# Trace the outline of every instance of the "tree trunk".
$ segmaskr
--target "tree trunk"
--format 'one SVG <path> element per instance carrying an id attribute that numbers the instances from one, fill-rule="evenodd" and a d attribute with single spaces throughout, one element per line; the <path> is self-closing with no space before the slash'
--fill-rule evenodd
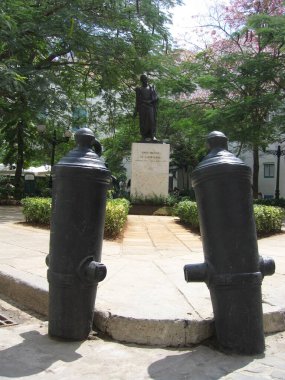
<path id="1" fill-rule="evenodd" d="M 182 178 L 182 188 L 184 191 L 185 185 L 185 180 L 184 167 L 181 168 Z"/>
<path id="2" fill-rule="evenodd" d="M 188 166 L 186 170 L 187 180 L 187 194 L 190 189 L 190 182 L 189 173 L 189 169 Z"/>
<path id="3" fill-rule="evenodd" d="M 254 145 L 253 148 L 253 196 L 254 198 L 258 198 L 258 188 L 259 170 L 259 149 L 258 145 Z"/>
<path id="4" fill-rule="evenodd" d="M 24 123 L 21 119 L 17 124 L 16 134 L 17 140 L 17 159 L 16 166 L 14 183 L 15 187 L 15 195 L 16 199 L 20 199 L 22 194 L 21 188 L 22 178 L 22 172 L 24 164 Z"/>

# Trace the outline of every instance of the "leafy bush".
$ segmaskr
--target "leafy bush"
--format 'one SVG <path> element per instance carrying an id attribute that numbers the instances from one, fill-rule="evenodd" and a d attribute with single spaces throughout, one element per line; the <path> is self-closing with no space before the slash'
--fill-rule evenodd
<path id="1" fill-rule="evenodd" d="M 14 187 L 9 176 L 0 176 L 0 199 L 6 199 L 13 198 L 14 192 Z"/>
<path id="2" fill-rule="evenodd" d="M 196 229 L 199 228 L 198 210 L 196 202 L 187 200 L 180 202 L 174 207 L 174 215 L 179 217 L 181 221 L 182 222 Z"/>
<path id="3" fill-rule="evenodd" d="M 177 194 L 170 194 L 166 197 L 160 196 L 159 195 L 147 196 L 146 197 L 142 196 L 131 196 L 130 198 L 131 204 L 138 205 L 166 206 L 171 207 L 175 206 L 178 203 L 183 200 L 193 200 L 188 196 L 183 196 L 183 197 Z"/>
<path id="4" fill-rule="evenodd" d="M 119 234 L 123 229 L 127 220 L 130 205 L 129 201 L 123 198 L 116 198 L 118 199 L 108 200 L 107 203 L 106 208 L 105 225 L 105 229 L 104 233 L 105 237 L 109 238 L 113 238 L 119 235 Z"/>
<path id="5" fill-rule="evenodd" d="M 254 205 L 254 212 L 256 225 L 256 229 L 258 234 L 265 234 L 277 232 L 281 231 L 282 223 L 285 216 L 285 210 L 279 207 L 259 205 Z"/>
<path id="6" fill-rule="evenodd" d="M 130 200 L 132 204 L 141 205 L 150 205 L 161 206 L 165 205 L 165 197 L 156 195 L 155 194 L 152 196 L 145 196 L 147 197 L 136 195 L 138 196 L 131 196 Z"/>
<path id="7" fill-rule="evenodd" d="M 175 205 L 181 201 L 181 197 L 180 199 L 179 195 L 170 194 L 165 200 L 165 205 L 171 207 L 175 206 Z"/>
<path id="8" fill-rule="evenodd" d="M 165 204 L 168 206 L 172 207 L 176 205 L 178 203 L 184 201 L 194 201 L 195 203 L 195 199 L 191 196 L 184 196 L 176 194 L 170 194 L 165 200 Z"/>
<path id="9" fill-rule="evenodd" d="M 23 213 L 27 222 L 34 223 L 43 224 L 47 225 L 50 223 L 51 211 L 51 202 L 52 204 L 51 198 L 38 198 L 36 197 L 30 198 L 26 197 L 28 198 L 22 199 Z"/>
<path id="10" fill-rule="evenodd" d="M 254 212 L 256 227 L 257 234 L 262 235 L 273 233 L 281 231 L 282 223 L 284 219 L 285 215 L 284 209 L 278 207 L 259 205 L 254 205 Z M 188 201 L 182 201 L 177 204 L 174 208 L 174 215 L 179 217 L 182 222 L 196 229 L 199 228 L 198 210 L 196 202 Z"/>
<path id="11" fill-rule="evenodd" d="M 112 190 L 108 190 L 107 193 L 107 198 L 108 200 L 113 199 L 113 191 Z"/>
<path id="12" fill-rule="evenodd" d="M 285 198 L 283 198 L 277 199 L 273 198 L 271 199 L 256 199 L 254 200 L 254 204 L 261 205 L 271 206 L 275 206 L 285 208 Z"/>
<path id="13" fill-rule="evenodd" d="M 195 193 L 192 187 L 191 189 L 185 190 L 180 190 L 179 193 L 180 197 L 190 199 L 188 200 L 195 201 L 196 197 L 195 199 Z"/>
<path id="14" fill-rule="evenodd" d="M 130 204 L 128 200 L 124 199 L 109 199 L 106 206 L 105 229 L 105 236 L 112 238 L 116 237 L 122 230 L 126 222 Z M 36 223 L 44 225 L 50 224 L 51 210 L 51 198 L 34 198 L 26 198 L 22 200 L 23 209 L 23 213 L 27 223 Z"/>

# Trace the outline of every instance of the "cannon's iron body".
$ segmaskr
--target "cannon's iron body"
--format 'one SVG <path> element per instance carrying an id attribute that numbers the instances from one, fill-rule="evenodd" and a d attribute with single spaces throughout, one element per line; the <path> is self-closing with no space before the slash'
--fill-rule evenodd
<path id="1" fill-rule="evenodd" d="M 199 214 L 200 228 L 202 237 L 205 262 L 201 264 L 185 265 L 184 270 L 186 281 L 204 281 L 209 288 L 213 307 L 217 339 L 221 347 L 238 353 L 251 354 L 264 352 L 263 314 L 262 307 L 261 286 L 264 275 L 274 274 L 275 268 L 274 261 L 270 259 L 263 259 L 259 256 L 258 251 L 253 205 L 251 182 L 251 169 L 227 150 L 227 138 L 220 132 L 212 132 L 208 137 L 210 152 L 197 167 L 193 172 L 192 183 L 195 192 Z"/>
<path id="2" fill-rule="evenodd" d="M 77 131 L 75 135 L 77 147 L 70 152 L 54 166 L 53 177 L 53 190 L 50 247 L 50 253 L 48 257 L 49 305 L 49 335 L 62 338 L 76 340 L 82 340 L 87 338 L 92 326 L 94 305 L 98 282 L 103 280 L 106 275 L 106 267 L 101 263 L 101 256 L 104 226 L 107 188 L 110 182 L 110 173 L 96 153 L 91 148 L 95 140 L 93 133 L 87 127 Z"/>

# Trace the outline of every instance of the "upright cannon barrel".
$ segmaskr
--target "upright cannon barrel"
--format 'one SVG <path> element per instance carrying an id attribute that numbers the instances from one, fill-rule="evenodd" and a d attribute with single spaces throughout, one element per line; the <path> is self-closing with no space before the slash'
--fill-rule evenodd
<path id="1" fill-rule="evenodd" d="M 238 353 L 249 354 L 263 353 L 265 346 L 264 342 L 261 285 L 264 276 L 273 274 L 275 270 L 274 260 L 260 258 L 258 251 L 253 205 L 251 181 L 251 169 L 227 150 L 227 139 L 223 133 L 214 131 L 208 137 L 209 153 L 196 168 L 193 172 L 192 183 L 196 195 L 205 262 L 200 264 L 191 264 L 184 267 L 185 280 L 189 282 L 194 281 L 198 282 L 204 281 L 209 288 L 213 307 L 217 339 L 221 347 Z"/>
<path id="2" fill-rule="evenodd" d="M 92 327 L 94 305 L 98 283 L 106 277 L 106 268 L 101 262 L 101 256 L 104 226 L 107 188 L 110 183 L 110 173 L 104 164 L 92 148 L 94 144 L 97 152 L 99 144 L 95 139 L 91 130 L 84 128 L 77 131 L 75 135 L 77 147 L 70 152 L 54 166 L 53 179 L 52 210 L 50 242 L 50 253 L 47 260 L 48 265 L 49 297 L 49 335 L 62 338 L 76 340 L 83 340 L 87 338 Z"/>

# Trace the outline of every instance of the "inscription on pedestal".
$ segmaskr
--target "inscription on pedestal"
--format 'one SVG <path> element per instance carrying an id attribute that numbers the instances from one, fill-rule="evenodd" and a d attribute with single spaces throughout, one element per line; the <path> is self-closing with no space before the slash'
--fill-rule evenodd
<path id="1" fill-rule="evenodd" d="M 132 146 L 132 164 L 131 187 L 131 195 L 134 196 L 148 197 L 155 196 L 161 196 L 166 197 L 168 194 L 169 168 L 169 160 L 170 144 L 154 144 L 134 143 Z"/>
<path id="2" fill-rule="evenodd" d="M 142 151 L 140 154 L 139 159 L 138 157 L 137 161 L 145 161 L 156 162 L 160 162 L 161 160 L 161 152 L 157 151 L 153 150 L 155 151 Z"/>

